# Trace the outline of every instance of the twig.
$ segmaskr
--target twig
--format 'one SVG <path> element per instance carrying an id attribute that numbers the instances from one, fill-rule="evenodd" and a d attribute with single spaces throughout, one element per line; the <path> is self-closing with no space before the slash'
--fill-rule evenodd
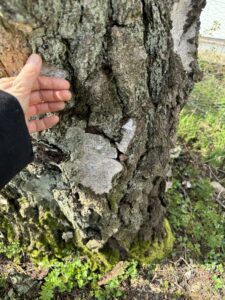
<path id="1" fill-rule="evenodd" d="M 182 260 L 187 266 L 192 268 L 190 264 L 187 262 L 185 258 L 181 257 L 175 262 L 175 266 L 177 264 Z"/>
<path id="2" fill-rule="evenodd" d="M 212 169 L 208 164 L 204 164 L 204 166 L 206 166 L 209 170 L 213 178 L 214 177 L 218 182 L 219 180 L 219 179 L 213 171 Z"/>
<path id="3" fill-rule="evenodd" d="M 219 201 L 221 200 L 219 199 L 221 195 L 224 191 L 220 191 L 217 196 L 216 199 L 215 199 L 218 204 L 220 204 L 225 210 L 225 205 L 221 202 L 223 201 Z"/>

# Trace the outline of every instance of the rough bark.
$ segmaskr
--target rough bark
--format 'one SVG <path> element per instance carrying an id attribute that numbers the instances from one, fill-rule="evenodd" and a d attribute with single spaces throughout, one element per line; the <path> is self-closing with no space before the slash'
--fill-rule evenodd
<path id="1" fill-rule="evenodd" d="M 1 72 L 6 75 L 11 75 L 13 71 L 12 64 L 8 64 L 6 59 L 9 48 L 12 57 L 18 57 L 15 40 L 19 43 L 23 57 L 19 59 L 18 70 L 27 56 L 27 48 L 40 53 L 48 65 L 43 69 L 43 73 L 70 78 L 74 95 L 74 100 L 61 115 L 62 122 L 56 128 L 34 136 L 35 162 L 17 176 L 1 193 L 1 231 L 10 238 L 14 237 L 33 250 L 48 246 L 51 250 L 65 247 L 68 242 L 93 251 L 105 251 L 110 248 L 119 251 L 121 258 L 131 254 L 137 257 L 138 242 L 145 250 L 144 257 L 152 256 L 146 246 L 156 239 L 161 240 L 168 238 L 169 229 L 165 230 L 165 216 L 168 204 L 165 195 L 165 181 L 168 168 L 170 153 L 176 142 L 176 129 L 179 112 L 185 103 L 199 73 L 197 65 L 197 40 L 199 28 L 199 17 L 206 0 L 107 0 L 85 0 L 75 1 L 51 0 L 47 1 L 3 0 L 0 5 L 1 19 L 1 36 L 7 33 L 15 37 L 13 44 L 9 35 L 0 41 L 0 50 Z"/>

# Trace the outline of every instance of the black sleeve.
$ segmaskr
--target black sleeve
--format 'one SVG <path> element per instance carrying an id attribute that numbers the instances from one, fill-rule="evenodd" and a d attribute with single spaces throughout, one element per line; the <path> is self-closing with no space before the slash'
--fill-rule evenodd
<path id="1" fill-rule="evenodd" d="M 0 189 L 5 185 L 18 173 L 28 164 L 34 159 L 33 149 L 32 148 L 31 139 L 25 120 L 24 114 L 21 106 L 17 99 L 13 96 L 0 90 Z"/>

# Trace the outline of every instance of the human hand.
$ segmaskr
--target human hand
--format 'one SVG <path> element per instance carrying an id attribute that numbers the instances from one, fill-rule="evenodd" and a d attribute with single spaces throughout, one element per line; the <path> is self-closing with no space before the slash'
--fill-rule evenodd
<path id="1" fill-rule="evenodd" d="M 18 75 L 19 76 L 0 79 L 0 89 L 16 97 L 20 104 L 24 112 L 27 125 L 30 133 L 42 131 L 55 125 L 59 122 L 59 117 L 55 116 L 45 117 L 40 120 L 30 120 L 31 117 L 41 114 L 63 110 L 65 106 L 65 101 L 71 100 L 71 92 L 69 91 L 70 85 L 68 81 L 64 79 L 51 77 L 40 76 L 39 77 L 42 65 L 42 60 L 40 56 L 36 54 L 32 54 L 28 59 L 26 64 Z"/>

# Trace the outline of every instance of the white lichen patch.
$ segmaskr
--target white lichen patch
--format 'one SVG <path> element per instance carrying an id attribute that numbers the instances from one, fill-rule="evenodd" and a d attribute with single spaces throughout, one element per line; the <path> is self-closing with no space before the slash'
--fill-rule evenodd
<path id="1" fill-rule="evenodd" d="M 66 216 L 67 220 L 71 223 L 73 228 L 76 229 L 78 228 L 77 223 L 77 217 L 75 213 L 73 212 L 75 211 L 74 207 L 74 203 L 73 198 L 68 195 L 68 191 L 66 190 L 60 189 L 52 189 L 52 191 L 54 198 L 58 204 L 59 207 L 62 213 Z M 58 186 L 56 187 L 58 188 Z"/>
<path id="2" fill-rule="evenodd" d="M 136 123 L 134 119 L 129 119 L 127 123 L 123 125 L 122 130 L 122 136 L 123 134 L 121 141 L 118 143 L 116 143 L 117 147 L 119 151 L 125 154 L 126 153 L 131 142 L 135 134 L 136 128 Z"/>
<path id="3" fill-rule="evenodd" d="M 66 241 L 67 242 L 72 239 L 73 239 L 74 235 L 73 236 L 73 232 L 69 232 L 71 231 L 67 232 L 63 232 L 62 235 L 62 239 Z"/>
<path id="4" fill-rule="evenodd" d="M 6 200 L 1 194 L 0 197 L 0 205 L 1 207 L 9 205 L 8 204 L 7 198 Z"/>
<path id="5" fill-rule="evenodd" d="M 181 0 L 173 4 L 173 9 L 171 15 L 171 19 L 173 24 L 172 31 L 171 31 L 174 43 L 174 50 L 180 57 L 185 70 L 190 73 L 191 69 L 191 63 L 194 61 L 193 54 L 196 50 L 196 44 L 189 42 L 195 38 L 198 30 L 198 25 L 196 21 L 190 26 L 186 32 L 183 32 L 188 19 L 188 15 L 193 7 L 191 0 Z"/>
<path id="6" fill-rule="evenodd" d="M 58 68 L 52 65 L 44 64 L 41 70 L 41 74 L 42 76 L 46 76 L 50 77 L 50 76 L 54 77 L 63 78 L 68 78 L 68 71 L 61 69 Z"/>
<path id="7" fill-rule="evenodd" d="M 71 160 L 63 164 L 62 168 L 66 177 L 74 180 L 74 184 L 79 184 L 89 188 L 97 194 L 101 194 L 108 193 L 112 188 L 112 183 L 114 176 L 120 173 L 124 167 L 117 161 L 117 150 L 111 145 L 109 141 L 100 135 L 98 135 L 87 133 L 82 129 L 76 127 L 68 129 L 65 140 L 71 153 Z"/>
<path id="8" fill-rule="evenodd" d="M 79 163 L 79 169 L 80 173 L 79 175 L 82 179 L 81 184 L 92 189 L 96 194 L 100 194 L 107 193 L 111 190 L 112 186 L 112 180 L 114 176 L 122 171 L 122 165 L 114 159 L 105 157 L 95 153 L 91 154 L 87 152 L 82 158 L 82 159 Z"/>

